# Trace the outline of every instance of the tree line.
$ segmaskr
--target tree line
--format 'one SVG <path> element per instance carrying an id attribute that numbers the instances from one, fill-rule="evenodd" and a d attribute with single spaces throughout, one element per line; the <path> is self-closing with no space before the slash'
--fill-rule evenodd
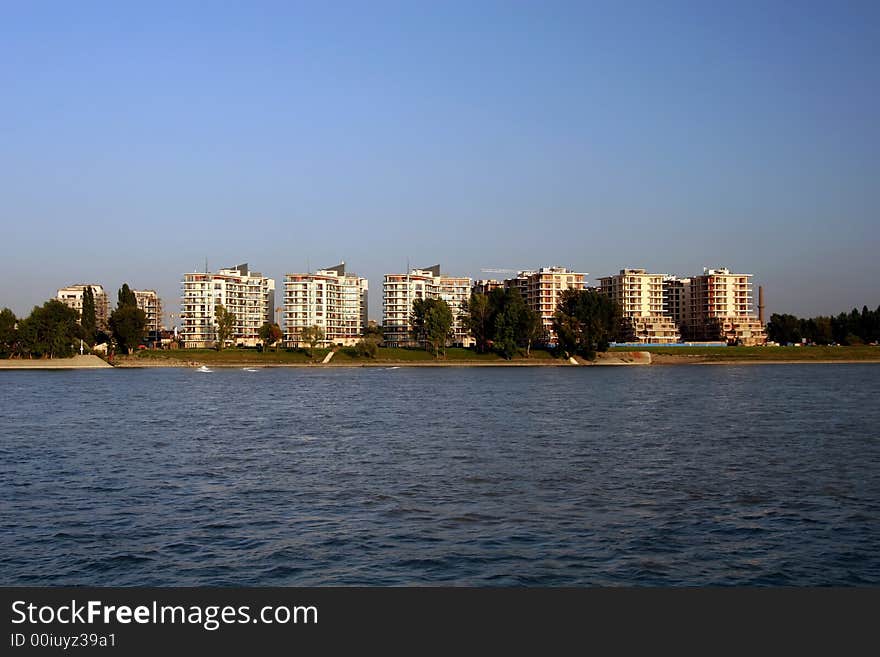
<path id="1" fill-rule="evenodd" d="M 100 343 L 108 343 L 120 351 L 129 352 L 140 344 L 146 333 L 146 315 L 137 305 L 135 296 L 126 283 L 118 292 L 118 304 L 110 315 L 108 323 L 109 334 L 98 326 L 94 294 L 91 287 L 86 287 L 83 293 L 83 305 L 81 313 L 57 299 L 50 299 L 41 306 L 35 306 L 27 317 L 19 318 L 8 308 L 0 310 L 0 358 L 60 358 L 73 356 L 78 349 L 81 340 L 90 347 Z"/>
<path id="2" fill-rule="evenodd" d="M 880 342 L 880 306 L 875 310 L 870 310 L 864 305 L 861 312 L 854 308 L 850 313 L 842 312 L 836 316 L 820 316 L 809 318 L 802 318 L 789 314 L 772 314 L 766 327 L 768 339 L 781 344 L 787 344 L 807 342 L 819 345 L 837 344 L 846 345 L 855 345 L 876 343 Z"/>
<path id="3" fill-rule="evenodd" d="M 483 353 L 492 350 L 509 360 L 521 352 L 529 358 L 531 349 L 536 344 L 545 345 L 550 342 L 550 337 L 540 314 L 528 307 L 516 288 L 496 288 L 487 294 L 477 293 L 472 295 L 466 306 L 463 320 L 476 342 L 477 351 Z M 556 335 L 556 349 L 558 354 L 565 357 L 578 355 L 592 360 L 597 351 L 605 351 L 620 329 L 621 313 L 619 306 L 608 297 L 593 290 L 566 289 L 562 291 L 551 324 Z"/>

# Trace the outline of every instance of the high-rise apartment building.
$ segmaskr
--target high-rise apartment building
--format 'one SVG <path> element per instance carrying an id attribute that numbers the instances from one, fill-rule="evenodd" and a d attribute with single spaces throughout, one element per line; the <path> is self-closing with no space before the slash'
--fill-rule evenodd
<path id="1" fill-rule="evenodd" d="M 91 287 L 95 303 L 96 327 L 99 331 L 108 331 L 109 305 L 108 297 L 103 287 L 98 284 L 77 284 L 62 288 L 57 291 L 57 298 L 66 305 L 74 309 L 79 313 L 81 318 L 83 303 L 83 294 L 86 288 Z"/>
<path id="2" fill-rule="evenodd" d="M 618 274 L 601 278 L 599 291 L 617 303 L 623 316 L 622 339 L 626 341 L 661 344 L 674 343 L 680 341 L 680 334 L 675 322 L 665 314 L 666 308 L 665 275 L 648 273 L 645 269 L 622 269 Z"/>
<path id="3" fill-rule="evenodd" d="M 214 347 L 217 339 L 215 312 L 216 306 L 222 305 L 235 316 L 232 332 L 231 341 L 235 345 L 254 346 L 261 342 L 258 333 L 263 323 L 273 321 L 275 281 L 257 272 L 251 272 L 246 263 L 234 267 L 221 269 L 217 272 L 195 272 L 184 274 L 180 317 L 182 326 L 181 335 L 185 347 Z"/>
<path id="4" fill-rule="evenodd" d="M 753 315 L 752 274 L 731 273 L 727 268 L 713 269 L 704 269 L 704 274 L 692 277 L 686 287 L 687 300 L 683 330 L 687 340 L 724 340 L 728 342 L 746 345 L 766 344 L 766 334 L 760 320 Z"/>
<path id="5" fill-rule="evenodd" d="M 146 315 L 146 331 L 153 334 L 153 336 L 157 336 L 159 331 L 163 330 L 162 321 L 163 316 L 161 300 L 155 290 L 133 290 L 138 306 Z"/>
<path id="6" fill-rule="evenodd" d="M 671 275 L 664 277 L 663 281 L 664 285 L 664 314 L 670 317 L 680 332 L 682 327 L 688 316 L 689 308 L 690 278 L 681 278 Z"/>
<path id="7" fill-rule="evenodd" d="M 562 266 L 545 267 L 532 271 L 522 271 L 514 278 L 505 280 L 505 287 L 514 288 L 518 290 L 529 308 L 540 315 L 544 329 L 551 343 L 555 341 L 555 334 L 553 330 L 553 321 L 561 293 L 567 289 L 574 289 L 581 290 L 586 288 L 586 273 L 579 273 L 571 271 Z"/>
<path id="8" fill-rule="evenodd" d="M 324 331 L 324 345 L 350 345 L 356 343 L 363 334 L 367 321 L 368 280 L 346 271 L 344 262 L 339 265 L 312 273 L 284 275 L 283 330 L 285 345 L 300 346 L 302 330 L 315 325 Z"/>
<path id="9" fill-rule="evenodd" d="M 473 344 L 473 339 L 463 325 L 463 314 L 465 305 L 471 294 L 472 280 L 468 277 L 456 277 L 440 275 L 440 264 L 429 268 L 413 269 L 407 274 L 388 274 L 384 277 L 383 290 L 383 326 L 385 343 L 389 346 L 404 346 L 413 344 L 411 317 L 413 302 L 417 299 L 442 299 L 449 305 L 453 316 L 452 337 L 450 341 L 452 345 L 469 346 Z"/>

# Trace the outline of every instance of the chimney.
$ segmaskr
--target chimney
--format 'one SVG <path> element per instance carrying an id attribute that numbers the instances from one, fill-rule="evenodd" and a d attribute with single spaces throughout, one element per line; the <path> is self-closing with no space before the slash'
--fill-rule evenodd
<path id="1" fill-rule="evenodd" d="M 763 286 L 758 286 L 758 317 L 760 322 L 763 327 L 764 324 L 764 310 L 765 310 L 763 294 Z"/>

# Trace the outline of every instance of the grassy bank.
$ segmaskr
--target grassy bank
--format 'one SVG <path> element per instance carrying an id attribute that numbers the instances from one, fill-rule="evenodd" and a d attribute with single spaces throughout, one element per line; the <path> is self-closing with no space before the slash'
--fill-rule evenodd
<path id="1" fill-rule="evenodd" d="M 880 361 L 880 346 L 824 346 L 780 347 L 769 346 L 765 347 L 654 347 L 640 348 L 639 351 L 649 351 L 657 363 L 680 361 L 709 362 L 778 362 L 866 361 Z M 614 348 L 610 351 L 631 351 L 635 348 Z"/>
<path id="2" fill-rule="evenodd" d="M 259 352 L 255 350 L 231 349 L 220 351 L 209 349 L 175 349 L 171 350 L 143 350 L 129 356 L 117 357 L 117 364 L 131 366 L 153 366 L 157 365 L 180 366 L 205 364 L 218 366 L 251 365 L 319 365 L 329 351 L 325 349 L 315 349 L 310 354 L 303 349 Z M 445 357 L 437 359 L 430 353 L 421 349 L 379 348 L 376 358 L 360 357 L 352 346 L 338 349 L 329 365 L 368 365 L 374 363 L 426 364 L 443 363 L 503 364 L 509 362 L 494 353 L 480 354 L 470 349 L 456 348 L 447 348 Z M 511 362 L 526 364 L 555 364 L 559 362 L 547 350 L 533 350 L 529 359 L 519 358 Z"/>

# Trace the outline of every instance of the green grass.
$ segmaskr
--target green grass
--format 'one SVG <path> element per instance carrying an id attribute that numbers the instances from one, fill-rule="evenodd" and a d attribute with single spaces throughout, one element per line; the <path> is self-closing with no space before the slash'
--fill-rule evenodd
<path id="1" fill-rule="evenodd" d="M 169 350 L 142 350 L 136 353 L 136 359 L 175 361 L 195 361 L 220 365 L 225 363 L 282 364 L 307 364 L 313 362 L 320 363 L 325 356 L 328 350 L 324 349 L 315 349 L 310 357 L 304 350 L 284 350 L 260 352 L 255 350 L 243 349 L 226 349 L 222 351 L 218 351 L 211 349 L 173 349 Z"/>
<path id="2" fill-rule="evenodd" d="M 615 347 L 609 351 L 648 351 L 654 354 L 699 357 L 699 360 L 718 361 L 736 360 L 743 361 L 777 361 L 794 360 L 798 361 L 845 360 L 880 360 L 880 346 L 859 346 L 843 347 L 820 346 L 784 347 L 768 346 L 764 347 L 654 347 L 638 348 Z"/>
<path id="3" fill-rule="evenodd" d="M 276 352 L 271 350 L 264 352 L 247 349 L 227 349 L 218 352 L 212 349 L 174 349 L 172 350 L 142 350 L 130 357 L 136 360 L 175 362 L 197 362 L 209 364 L 299 364 L 320 363 L 329 350 L 324 349 L 314 349 L 312 358 L 303 349 L 291 350 L 280 349 Z M 354 347 L 345 347 L 338 350 L 331 362 L 336 364 L 347 363 L 356 364 L 378 362 L 505 362 L 502 358 L 493 352 L 482 354 L 470 349 L 460 348 L 447 348 L 445 358 L 435 359 L 432 353 L 416 348 L 390 348 L 380 347 L 376 358 L 372 359 L 358 356 Z M 546 361 L 554 357 L 547 350 L 533 349 L 529 360 Z"/>

